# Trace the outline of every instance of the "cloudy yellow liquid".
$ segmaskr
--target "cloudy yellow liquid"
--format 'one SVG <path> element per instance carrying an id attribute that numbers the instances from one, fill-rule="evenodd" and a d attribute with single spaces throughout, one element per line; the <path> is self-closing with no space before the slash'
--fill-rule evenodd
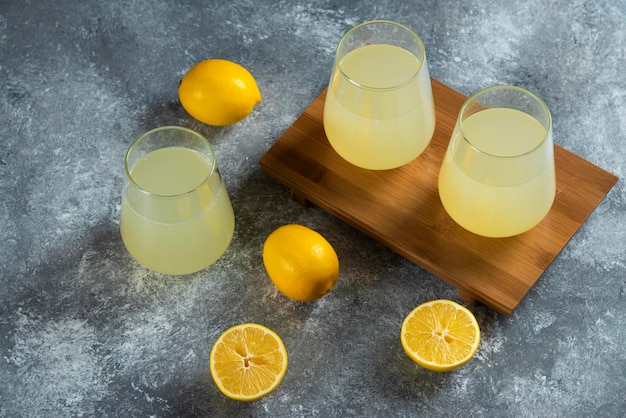
<path id="1" fill-rule="evenodd" d="M 428 68 L 422 65 L 419 59 L 403 48 L 386 44 L 372 44 L 355 49 L 344 56 L 334 70 L 327 94 L 324 111 L 324 126 L 329 142 L 339 155 L 354 165 L 368 169 L 387 169 L 399 167 L 411 161 L 421 154 L 429 143 L 434 132 L 435 118 Z"/>
<path id="2" fill-rule="evenodd" d="M 234 230 L 234 216 L 231 204 L 223 183 L 217 175 L 208 177 L 212 169 L 210 162 L 200 153 L 183 147 L 169 147 L 150 152 L 135 164 L 130 174 L 138 188 L 131 183 L 126 186 L 123 194 L 120 225 L 123 242 L 130 253 L 141 264 L 158 272 L 177 275 L 190 273 L 201 270 L 216 261 L 229 246 Z"/>
<path id="3" fill-rule="evenodd" d="M 506 108 L 493 108 L 480 111 L 463 121 L 463 131 L 467 142 L 456 127 L 442 164 L 438 181 L 440 198 L 447 212 L 459 225 L 476 234 L 492 237 L 503 237 L 517 235 L 530 229 L 540 222 L 550 210 L 555 196 L 555 180 L 552 141 L 543 141 L 547 134 L 546 128 L 536 120 L 523 112 Z M 484 153 L 475 153 L 468 141 Z"/>

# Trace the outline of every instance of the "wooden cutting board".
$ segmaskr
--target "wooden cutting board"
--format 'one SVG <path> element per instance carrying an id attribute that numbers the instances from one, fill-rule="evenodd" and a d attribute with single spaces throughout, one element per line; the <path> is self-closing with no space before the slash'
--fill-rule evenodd
<path id="1" fill-rule="evenodd" d="M 407 165 L 393 170 L 371 171 L 354 166 L 342 159 L 331 147 L 325 135 L 322 120 L 326 89 L 321 93 L 259 161 L 265 173 L 291 190 L 292 199 L 304 203 L 311 202 L 375 239 L 458 289 L 459 298 L 471 303 L 480 302 L 503 314 L 510 314 L 594 209 L 618 180 L 616 176 L 560 147 L 555 145 L 557 192 L 552 209 L 540 225 L 525 233 L 511 238 L 485 238 L 464 230 L 447 215 L 439 199 L 437 185 L 438 172 L 460 109 L 467 97 L 432 78 L 433 93 L 436 109 L 436 129 L 431 143 L 422 155 Z"/>

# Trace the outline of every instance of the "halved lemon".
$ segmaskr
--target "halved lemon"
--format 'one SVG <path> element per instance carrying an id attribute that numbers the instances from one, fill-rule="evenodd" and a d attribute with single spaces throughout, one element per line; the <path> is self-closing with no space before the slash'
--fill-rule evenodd
<path id="1" fill-rule="evenodd" d="M 434 300 L 419 305 L 406 316 L 402 324 L 400 337 L 403 349 L 411 359 L 425 368 L 436 371 L 449 371 L 457 368 L 465 364 L 476 354 L 480 341 L 480 330 L 476 318 L 468 309 L 453 301 L 447 300 Z"/>
<path id="2" fill-rule="evenodd" d="M 210 368 L 213 379 L 222 393 L 232 399 L 243 401 L 253 401 L 269 394 L 279 386 L 286 372 L 288 363 L 288 355 L 281 338 L 272 330 L 262 325 L 253 323 L 246 323 L 233 326 L 222 333 L 213 345 L 210 355 Z"/>

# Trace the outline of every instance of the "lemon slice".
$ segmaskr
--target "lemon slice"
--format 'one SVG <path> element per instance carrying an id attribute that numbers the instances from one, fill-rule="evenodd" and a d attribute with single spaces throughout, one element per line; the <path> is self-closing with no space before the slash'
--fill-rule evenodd
<path id="1" fill-rule="evenodd" d="M 420 305 L 413 310 L 407 315 L 402 324 L 400 337 L 403 348 L 409 357 L 422 366 L 430 370 L 439 371 L 449 371 L 457 368 L 465 364 L 476 354 L 480 341 L 480 329 L 475 317 L 468 309 L 455 302 L 448 300 L 433 300 Z"/>
<path id="2" fill-rule="evenodd" d="M 288 355 L 282 340 L 274 331 L 260 324 L 246 323 L 234 326 L 228 329 L 221 334 L 213 345 L 210 355 L 210 368 L 212 377 L 220 391 L 229 398 L 241 401 L 253 401 L 269 394 L 279 386 L 286 372 L 288 363 Z"/>

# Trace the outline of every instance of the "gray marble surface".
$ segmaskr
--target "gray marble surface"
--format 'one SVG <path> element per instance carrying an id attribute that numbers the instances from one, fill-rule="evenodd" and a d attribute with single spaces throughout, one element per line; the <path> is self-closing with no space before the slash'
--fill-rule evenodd
<path id="1" fill-rule="evenodd" d="M 474 360 L 455 372 L 439 374 L 421 369 L 404 354 L 398 340 L 402 318 L 419 303 L 436 298 L 458 299 L 455 289 L 318 208 L 303 207 L 289 200 L 288 190 L 261 173 L 259 159 L 319 93 L 328 82 L 335 46 L 348 27 L 377 17 L 401 21 L 416 30 L 426 43 L 431 75 L 466 95 L 491 84 L 510 83 L 538 92 L 553 112 L 555 143 L 623 178 L 626 155 L 626 4 L 623 0 L 435 1 L 366 0 L 362 1 L 154 1 L 140 0 L 84 1 L 2 0 L 0 10 L 0 417 L 136 416 L 584 416 L 613 417 L 626 416 L 626 203 L 623 179 L 618 182 L 511 315 L 504 317 L 483 306 L 471 306 L 482 328 L 482 343 Z M 178 278 L 154 274 L 136 264 L 123 247 L 118 230 L 124 152 L 134 137 L 150 128 L 171 124 L 191 127 L 211 139 L 235 209 L 237 223 L 233 243 L 217 264 L 199 273 Z M 208 363 L 211 345 L 224 328 L 243 321 L 261 322 L 281 334 L 291 357 L 284 383 L 272 394 L 255 403 L 239 403 L 223 397 L 211 380 Z M 273 229 L 287 223 L 302 223 L 324 234 L 339 253 L 342 271 L 334 291 L 315 303 L 296 303 L 279 294 L 266 276 L 261 259 L 262 242 Z M 248 119 L 227 128 L 208 127 L 188 117 L 177 100 L 177 81 L 195 62 L 212 57 L 231 59 L 251 69 L 265 98 Z"/>

